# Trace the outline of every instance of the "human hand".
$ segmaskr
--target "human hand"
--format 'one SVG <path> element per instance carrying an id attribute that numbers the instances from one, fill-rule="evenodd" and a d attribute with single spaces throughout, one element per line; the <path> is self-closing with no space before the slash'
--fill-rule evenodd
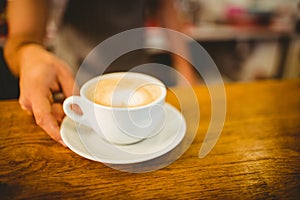
<path id="1" fill-rule="evenodd" d="M 50 137 L 64 145 L 60 135 L 59 124 L 62 121 L 64 114 L 61 104 L 53 101 L 53 93 L 62 91 L 66 97 L 72 95 L 74 84 L 74 77 L 70 68 L 67 64 L 58 58 L 53 54 L 44 49 L 42 46 L 35 44 L 27 44 L 19 49 L 20 69 L 20 93 L 19 102 L 22 108 L 23 109 L 29 111 L 34 115 L 36 123 L 47 132 Z"/>

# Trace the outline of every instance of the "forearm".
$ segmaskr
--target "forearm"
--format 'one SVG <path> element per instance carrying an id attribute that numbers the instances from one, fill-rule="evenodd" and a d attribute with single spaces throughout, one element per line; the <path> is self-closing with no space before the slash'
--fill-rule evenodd
<path id="1" fill-rule="evenodd" d="M 7 11 L 8 33 L 8 37 L 4 49 L 4 55 L 10 69 L 15 76 L 19 76 L 20 69 L 21 49 L 25 46 L 29 44 L 36 44 L 43 45 L 46 29 L 47 20 L 48 16 L 49 2 L 48 0 L 8 0 Z"/>
<path id="2" fill-rule="evenodd" d="M 193 68 L 189 62 L 187 60 L 191 59 L 190 58 L 189 48 L 186 41 L 182 37 L 178 37 L 178 34 L 170 34 L 168 36 L 172 48 L 176 49 L 177 52 L 181 52 L 180 56 L 175 54 L 172 55 L 173 64 L 176 70 L 188 80 L 191 84 L 195 84 L 197 79 Z M 175 6 L 173 0 L 161 0 L 160 8 L 160 12 L 158 14 L 162 26 L 179 32 L 184 32 L 183 23 L 179 12 Z M 183 82 L 182 82 L 178 84 L 183 84 Z M 182 57 L 181 56 L 184 56 L 184 58 Z"/>

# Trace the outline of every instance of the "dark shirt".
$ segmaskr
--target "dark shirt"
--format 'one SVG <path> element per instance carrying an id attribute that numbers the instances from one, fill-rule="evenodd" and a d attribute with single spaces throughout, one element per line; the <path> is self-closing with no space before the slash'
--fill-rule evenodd
<path id="1" fill-rule="evenodd" d="M 145 10 L 145 0 L 132 0 L 128 1 L 124 0 L 69 0 L 68 4 L 66 8 L 64 17 L 62 20 L 62 24 L 65 26 L 70 26 L 73 28 L 83 36 L 92 40 L 96 42 L 100 42 L 109 37 L 113 35 L 121 32 L 127 30 L 144 26 L 144 22 L 145 20 L 144 16 Z"/>

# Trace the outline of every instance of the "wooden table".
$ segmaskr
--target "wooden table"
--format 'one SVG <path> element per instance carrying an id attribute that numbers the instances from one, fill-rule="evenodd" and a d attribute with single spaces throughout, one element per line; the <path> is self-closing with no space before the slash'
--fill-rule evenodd
<path id="1" fill-rule="evenodd" d="M 170 165 L 157 171 L 136 174 L 118 171 L 98 162 L 91 161 L 81 157 L 51 140 L 34 122 L 33 118 L 21 110 L 16 100 L 0 102 L 0 168 L 0 199 L 111 199 L 137 199 L 239 199 L 300 199 L 300 79 L 285 81 L 264 81 L 252 83 L 235 83 L 226 85 L 227 101 L 227 115 L 222 134 L 213 150 L 203 159 L 198 158 L 198 153 L 208 126 L 210 118 L 210 101 L 208 92 L 204 86 L 195 87 L 201 110 L 201 118 L 195 139 L 190 147 L 180 158 Z M 192 114 L 187 114 L 186 118 L 188 126 L 193 121 Z M 168 101 L 177 106 L 176 99 L 170 94 Z"/>

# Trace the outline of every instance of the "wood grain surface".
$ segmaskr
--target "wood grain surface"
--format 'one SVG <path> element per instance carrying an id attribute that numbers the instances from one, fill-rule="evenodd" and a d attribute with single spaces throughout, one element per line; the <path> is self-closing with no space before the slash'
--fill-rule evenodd
<path id="1" fill-rule="evenodd" d="M 85 159 L 50 139 L 35 123 L 32 116 L 21 110 L 17 100 L 5 101 L 0 101 L 0 199 L 300 199 L 300 79 L 285 81 L 263 81 L 252 83 L 235 83 L 226 85 L 227 103 L 227 112 L 226 119 L 221 136 L 214 149 L 203 159 L 198 159 L 198 153 L 200 148 L 210 120 L 210 100 L 208 91 L 203 85 L 194 88 L 200 108 L 200 123 L 194 120 L 197 114 L 194 107 L 189 106 L 189 96 L 184 94 L 185 88 L 176 88 L 176 95 L 169 93 L 168 101 L 179 108 L 180 104 L 184 104 L 186 108 L 184 115 L 187 121 L 188 132 L 195 128 L 197 134 L 192 144 L 182 156 L 173 163 L 162 169 L 146 173 L 131 173 L 115 170 L 101 163 Z M 175 99 L 180 94 L 182 101 Z"/>

